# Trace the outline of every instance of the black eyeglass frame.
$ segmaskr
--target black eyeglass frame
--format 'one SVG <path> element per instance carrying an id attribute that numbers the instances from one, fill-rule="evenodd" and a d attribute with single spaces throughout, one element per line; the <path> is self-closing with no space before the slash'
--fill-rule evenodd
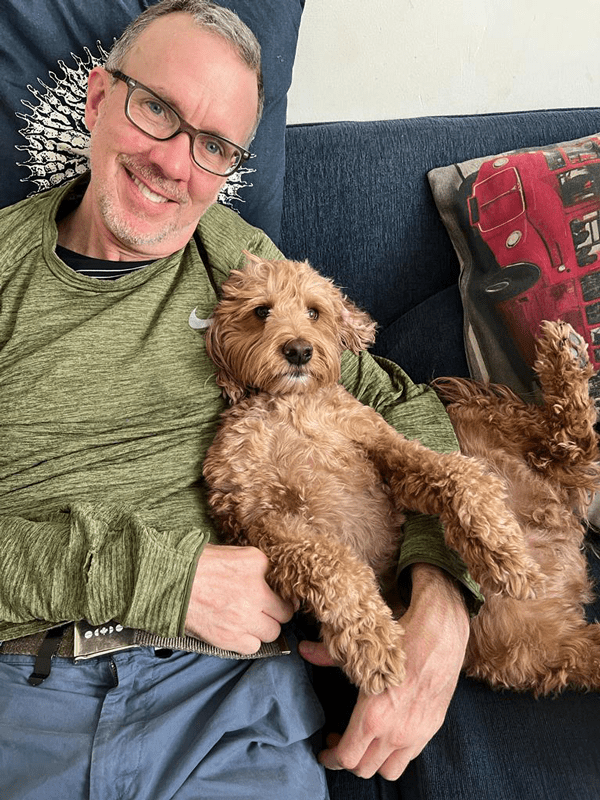
<path id="1" fill-rule="evenodd" d="M 224 177 L 229 177 L 241 168 L 246 161 L 253 156 L 250 152 L 238 144 L 222 136 L 194 128 L 182 118 L 180 114 L 166 101 L 150 88 L 118 70 L 113 70 L 108 73 L 125 83 L 128 89 L 125 104 L 125 114 L 130 123 L 145 134 L 157 141 L 168 141 L 183 132 L 189 136 L 190 144 L 190 156 L 196 165 L 207 172 Z M 179 122 L 179 128 L 168 136 L 163 138 L 154 135 L 141 128 L 132 118 L 129 111 L 129 103 L 131 96 L 136 89 L 141 89 L 149 93 L 172 112 Z M 240 154 L 239 162 L 226 172 L 218 172 L 208 168 L 198 162 L 194 154 L 194 143 L 198 135 L 203 135 L 225 143 L 235 148 Z"/>

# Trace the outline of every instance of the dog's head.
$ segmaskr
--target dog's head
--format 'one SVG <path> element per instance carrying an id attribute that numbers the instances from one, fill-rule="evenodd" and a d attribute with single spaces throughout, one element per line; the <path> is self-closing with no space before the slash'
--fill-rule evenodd
<path id="1" fill-rule="evenodd" d="M 358 353 L 374 342 L 376 324 L 368 315 L 352 304 L 332 282 L 318 274 L 307 262 L 266 261 L 246 253 L 248 261 L 244 270 L 233 270 L 222 286 L 222 297 L 214 312 L 206 334 L 207 351 L 217 367 L 217 382 L 232 402 L 236 402 L 253 389 L 277 395 L 306 391 L 339 382 L 341 353 L 347 349 Z"/>

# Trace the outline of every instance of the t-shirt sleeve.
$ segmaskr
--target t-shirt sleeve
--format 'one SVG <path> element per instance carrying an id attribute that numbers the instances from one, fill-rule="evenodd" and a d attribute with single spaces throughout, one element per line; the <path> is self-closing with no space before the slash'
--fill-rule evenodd
<path id="1" fill-rule="evenodd" d="M 156 531 L 133 512 L 117 506 L 76 503 L 68 509 L 39 522 L 11 516 L 0 518 L 0 575 L 0 640 L 13 638 L 42 630 L 60 622 L 85 619 L 96 625 L 115 618 L 127 627 L 138 628 L 166 636 L 179 636 L 183 632 L 185 611 L 197 560 L 210 537 L 210 531 L 197 529 L 185 531 Z"/>

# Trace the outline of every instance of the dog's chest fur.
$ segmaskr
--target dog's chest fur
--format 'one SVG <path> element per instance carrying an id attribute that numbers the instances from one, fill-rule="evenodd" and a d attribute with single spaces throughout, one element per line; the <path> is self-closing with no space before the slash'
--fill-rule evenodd
<path id="1" fill-rule="evenodd" d="M 282 515 L 300 516 L 323 535 L 339 536 L 381 575 L 400 543 L 400 530 L 404 517 L 391 503 L 387 484 L 360 443 L 363 407 L 339 385 L 311 392 L 274 397 L 261 393 L 237 404 L 224 414 L 221 426 L 205 461 L 204 473 L 210 488 L 209 499 L 223 529 L 235 538 L 238 533 L 234 518 L 247 519 L 249 514 L 257 519 L 273 510 Z M 222 499 L 227 496 L 225 517 Z M 252 498 L 253 509 L 248 507 L 248 497 Z"/>

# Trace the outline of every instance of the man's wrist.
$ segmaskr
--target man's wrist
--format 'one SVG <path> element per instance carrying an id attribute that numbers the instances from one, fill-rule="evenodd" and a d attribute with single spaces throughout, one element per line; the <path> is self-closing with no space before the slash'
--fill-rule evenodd
<path id="1" fill-rule="evenodd" d="M 438 590 L 448 594 L 457 600 L 461 600 L 466 609 L 464 598 L 457 579 L 443 569 L 433 564 L 422 562 L 418 562 L 411 565 L 410 569 L 412 586 L 412 595 L 419 595 L 430 590 L 433 586 Z"/>
<path id="2" fill-rule="evenodd" d="M 463 661 L 469 637 L 469 611 L 460 585 L 453 577 L 437 566 L 422 562 L 411 565 L 412 587 L 410 603 L 406 612 L 400 620 L 405 630 L 404 643 L 407 657 L 406 664 L 407 671 L 404 688 L 410 687 L 424 697 L 441 684 L 448 693 L 448 702 L 456 684 Z"/>
<path id="3" fill-rule="evenodd" d="M 411 565 L 411 591 L 410 608 L 413 615 L 424 613 L 428 619 L 437 619 L 440 625 L 445 624 L 451 624 L 455 626 L 456 634 L 463 636 L 466 644 L 469 633 L 469 611 L 461 584 L 448 573 L 434 565 L 422 562 Z"/>

